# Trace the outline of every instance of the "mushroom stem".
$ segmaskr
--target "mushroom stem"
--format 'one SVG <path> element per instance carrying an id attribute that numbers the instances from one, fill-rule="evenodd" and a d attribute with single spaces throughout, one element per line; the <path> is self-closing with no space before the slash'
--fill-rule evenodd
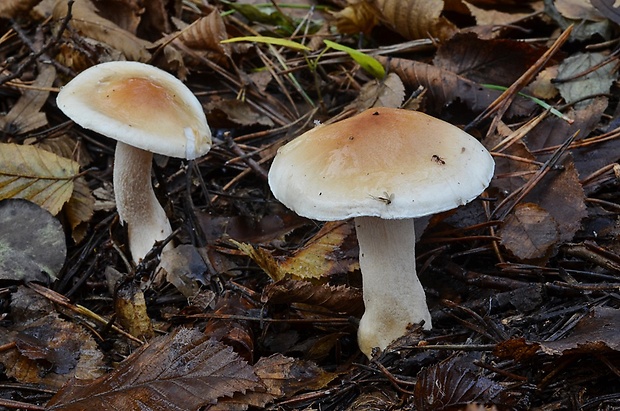
<path id="1" fill-rule="evenodd" d="M 153 190 L 151 179 L 152 153 L 118 141 L 116 148 L 113 180 L 117 209 L 120 219 L 128 225 L 129 246 L 133 259 L 136 263 L 145 256 L 151 249 L 156 241 L 161 241 L 168 237 L 172 232 L 171 226 L 164 210 L 157 199 Z"/>
<path id="2" fill-rule="evenodd" d="M 370 358 L 374 347 L 384 350 L 393 340 L 405 335 L 408 325 L 424 321 L 424 329 L 431 329 L 431 319 L 424 291 L 416 273 L 415 254 L 415 236 L 414 219 L 394 219 L 388 220 L 377 217 L 355 217 L 355 224 L 360 251 L 359 261 L 363 280 L 363 293 L 365 312 L 360 321 L 358 332 L 358 343 L 361 350 Z"/>

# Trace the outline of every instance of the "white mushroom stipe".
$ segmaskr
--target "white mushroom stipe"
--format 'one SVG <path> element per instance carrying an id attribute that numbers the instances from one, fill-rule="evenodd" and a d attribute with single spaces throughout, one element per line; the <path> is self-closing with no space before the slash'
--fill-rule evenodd
<path id="1" fill-rule="evenodd" d="M 172 75 L 153 66 L 136 62 L 110 62 L 94 66 L 82 72 L 62 88 L 57 98 L 58 107 L 69 117 L 81 126 L 117 140 L 113 180 L 119 217 L 128 225 L 129 245 L 133 260 L 137 262 L 144 257 L 157 241 L 163 240 L 171 234 L 172 230 L 166 214 L 154 195 L 151 180 L 151 166 L 153 153 L 180 158 L 194 159 L 207 153 L 211 146 L 211 135 L 202 106 L 195 96 L 182 82 Z"/>
<path id="2" fill-rule="evenodd" d="M 275 197 L 301 216 L 326 221 L 338 220 L 354 217 L 360 248 L 360 267 L 362 272 L 365 309 L 358 331 L 358 341 L 363 352 L 370 357 L 374 346 L 383 349 L 393 340 L 405 334 L 408 324 L 424 322 L 424 327 L 430 330 L 432 323 L 424 292 L 415 272 L 415 232 L 412 219 L 455 208 L 472 200 L 488 186 L 494 171 L 494 162 L 490 154 L 476 139 L 454 126 L 422 113 L 400 109 L 372 108 L 348 119 L 333 124 L 317 126 L 279 149 L 269 172 L 269 185 Z"/>

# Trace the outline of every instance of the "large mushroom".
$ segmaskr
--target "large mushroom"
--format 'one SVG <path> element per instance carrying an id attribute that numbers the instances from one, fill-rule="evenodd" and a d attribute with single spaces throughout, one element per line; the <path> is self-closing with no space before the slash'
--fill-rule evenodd
<path id="1" fill-rule="evenodd" d="M 156 198 L 151 181 L 151 169 L 153 153 L 187 159 L 194 159 L 207 153 L 211 146 L 211 134 L 202 106 L 193 93 L 176 77 L 151 65 L 135 62 L 110 62 L 94 66 L 82 72 L 61 89 L 57 98 L 58 107 L 69 117 L 81 126 L 117 140 L 113 178 L 117 209 L 121 220 L 127 223 L 130 249 L 134 261 L 139 261 L 150 251 L 155 242 L 167 238 L 172 232 L 170 223 L 164 210 Z"/>
<path id="2" fill-rule="evenodd" d="M 405 334 L 408 325 L 423 322 L 424 329 L 431 329 L 432 323 L 423 288 L 416 274 L 414 218 L 455 208 L 474 199 L 488 186 L 494 171 L 494 161 L 486 149 L 473 137 L 453 125 L 419 112 L 386 108 L 374 108 L 334 124 L 317 126 L 280 148 L 269 171 L 269 185 L 276 198 L 301 216 L 324 221 L 340 220 L 353 217 L 359 245 L 365 309 L 358 328 L 358 346 L 369 358 L 374 347 L 384 350 L 389 343 Z"/>

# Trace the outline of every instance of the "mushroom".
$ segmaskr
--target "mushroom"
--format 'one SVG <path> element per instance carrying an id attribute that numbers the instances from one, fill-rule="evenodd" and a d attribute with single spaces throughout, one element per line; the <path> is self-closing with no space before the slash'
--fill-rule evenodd
<path id="1" fill-rule="evenodd" d="M 269 171 L 269 184 L 275 198 L 301 216 L 324 221 L 340 220 L 353 217 L 360 250 L 359 264 L 362 274 L 365 311 L 358 328 L 358 345 L 369 358 L 375 346 L 382 350 L 394 340 L 404 335 L 409 324 L 422 323 L 425 329 L 431 329 L 432 323 L 423 288 L 416 274 L 414 218 L 455 208 L 474 199 L 488 186 L 494 171 L 494 161 L 486 149 L 473 137 L 453 125 L 419 112 L 388 108 L 373 108 L 340 122 L 315 127 L 280 148 Z"/>
<path id="2" fill-rule="evenodd" d="M 99 64 L 82 72 L 62 88 L 57 97 L 58 107 L 75 122 L 81 126 L 117 140 L 113 178 L 117 208 L 120 219 L 127 223 L 130 251 L 135 262 L 139 261 L 150 251 L 156 241 L 166 239 L 172 232 L 171 226 L 164 210 L 156 198 L 151 181 L 152 153 L 188 159 L 194 159 L 207 153 L 211 146 L 211 134 L 202 106 L 195 96 L 182 82 L 172 75 L 153 66 L 137 62 L 122 61 Z"/>

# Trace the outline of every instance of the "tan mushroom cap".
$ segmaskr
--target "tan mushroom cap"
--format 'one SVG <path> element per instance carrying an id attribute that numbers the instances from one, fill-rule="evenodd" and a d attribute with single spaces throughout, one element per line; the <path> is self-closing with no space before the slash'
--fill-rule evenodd
<path id="1" fill-rule="evenodd" d="M 275 197 L 298 214 L 310 218 L 326 221 L 362 216 L 375 216 L 386 219 L 414 218 L 455 208 L 472 200 L 488 186 L 494 171 L 494 161 L 486 149 L 473 137 L 453 125 L 419 112 L 388 108 L 372 108 L 350 118 L 333 124 L 317 126 L 279 149 L 269 172 L 269 184 Z"/>
<path id="2" fill-rule="evenodd" d="M 102 63 L 84 71 L 62 88 L 57 98 L 58 107 L 79 125 L 132 146 L 155 153 L 180 158 L 193 159 L 207 153 L 211 146 L 211 135 L 202 106 L 195 96 L 182 82 L 172 75 L 153 66 L 137 62 L 123 62 Z"/>

